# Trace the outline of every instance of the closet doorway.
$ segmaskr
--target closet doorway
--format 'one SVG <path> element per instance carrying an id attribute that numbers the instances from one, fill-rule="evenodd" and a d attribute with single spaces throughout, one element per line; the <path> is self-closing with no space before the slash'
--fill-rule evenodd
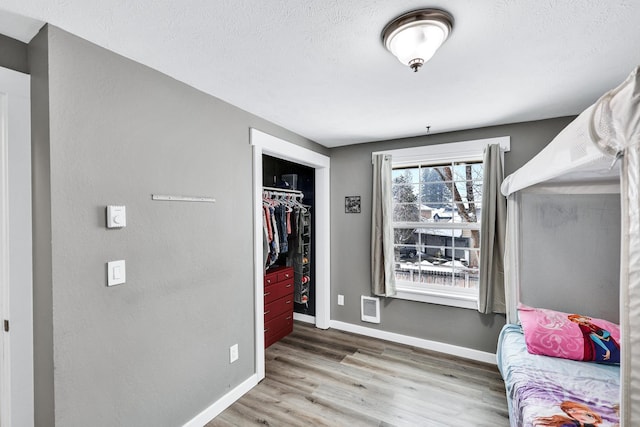
<path id="1" fill-rule="evenodd" d="M 308 246 L 313 249 L 315 245 L 315 169 L 307 166 L 263 154 L 262 158 L 263 176 L 263 187 L 267 195 L 273 195 L 275 200 L 289 198 L 297 201 L 289 205 L 304 211 L 310 222 L 306 239 L 310 242 Z M 293 267 L 295 274 L 294 285 L 296 289 L 294 300 L 294 319 L 315 324 L 315 250 L 303 249 L 303 244 L 297 245 L 292 243 L 297 239 L 298 230 L 289 230 L 289 246 L 276 257 L 272 254 L 268 263 L 272 264 L 267 272 L 279 266 L 288 266 Z M 295 227 L 296 221 L 290 219 L 287 223 Z M 297 217 L 292 207 L 290 217 Z M 296 258 L 296 250 L 300 250 L 301 254 Z M 269 248 L 273 251 L 273 245 Z"/>
<path id="2" fill-rule="evenodd" d="M 329 216 L 330 190 L 329 192 L 330 162 L 329 157 L 283 140 L 255 129 L 251 129 L 251 143 L 253 147 L 254 233 L 254 278 L 256 299 L 255 303 L 256 351 L 256 373 L 259 381 L 265 377 L 264 344 L 264 335 L 260 332 L 264 330 L 264 302 L 261 297 L 264 292 L 263 270 L 262 221 L 262 194 L 264 174 L 263 169 L 263 155 L 300 165 L 314 170 L 314 248 L 314 276 L 315 291 L 314 316 L 302 315 L 302 320 L 311 321 L 319 328 L 328 329 L 330 321 L 330 256 L 329 251 L 330 237 Z"/>

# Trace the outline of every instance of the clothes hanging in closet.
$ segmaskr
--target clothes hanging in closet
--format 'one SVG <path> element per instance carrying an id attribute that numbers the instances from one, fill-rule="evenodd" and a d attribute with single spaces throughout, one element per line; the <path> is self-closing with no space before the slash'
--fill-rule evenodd
<path id="1" fill-rule="evenodd" d="M 299 216 L 305 210 L 304 206 L 299 203 L 302 198 L 302 193 L 295 194 L 273 191 L 264 191 L 263 196 L 263 255 L 264 267 L 267 268 L 276 263 L 280 255 L 289 253 L 291 248 L 290 245 L 294 245 L 294 253 L 300 252 L 298 235 L 299 233 L 298 226 L 301 222 Z"/>

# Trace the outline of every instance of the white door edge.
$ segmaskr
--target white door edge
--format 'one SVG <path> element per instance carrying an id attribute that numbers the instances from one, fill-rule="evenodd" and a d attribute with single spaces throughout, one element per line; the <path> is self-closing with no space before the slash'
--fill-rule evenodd
<path id="1" fill-rule="evenodd" d="M 0 427 L 34 426 L 33 343 L 31 203 L 31 147 L 30 124 L 30 76 L 0 67 L 0 163 L 2 171 L 0 175 L 0 225 L 2 232 L 0 255 L 1 270 L 0 279 L 0 348 Z M 4 321 L 9 321 L 9 333 L 4 330 Z"/>

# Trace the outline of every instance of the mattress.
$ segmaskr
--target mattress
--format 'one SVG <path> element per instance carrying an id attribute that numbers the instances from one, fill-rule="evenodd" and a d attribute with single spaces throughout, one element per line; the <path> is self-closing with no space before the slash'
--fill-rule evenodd
<path id="1" fill-rule="evenodd" d="M 604 427 L 617 426 L 619 422 L 620 382 L 620 366 L 582 362 L 531 354 L 527 351 L 522 329 L 519 325 L 507 324 L 502 330 L 499 338 L 497 354 L 498 367 L 504 379 L 509 409 L 511 426 L 580 425 L 575 422 L 579 420 L 589 425 Z M 590 418 L 592 423 L 581 420 Z"/>

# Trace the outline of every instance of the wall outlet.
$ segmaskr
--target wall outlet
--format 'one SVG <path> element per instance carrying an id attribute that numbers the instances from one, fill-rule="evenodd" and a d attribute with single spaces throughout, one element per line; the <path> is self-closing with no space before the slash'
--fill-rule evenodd
<path id="1" fill-rule="evenodd" d="M 232 363 L 239 359 L 239 355 L 238 344 L 235 344 L 230 347 L 229 351 L 230 363 Z"/>
<path id="2" fill-rule="evenodd" d="M 337 302 L 339 306 L 343 306 L 344 304 L 344 295 L 338 295 L 338 300 Z"/>

